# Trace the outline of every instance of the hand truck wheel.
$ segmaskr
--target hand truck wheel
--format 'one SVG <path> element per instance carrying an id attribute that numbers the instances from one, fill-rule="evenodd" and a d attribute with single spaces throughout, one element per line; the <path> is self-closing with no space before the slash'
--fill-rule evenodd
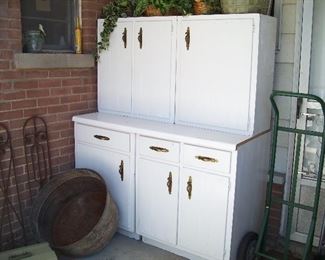
<path id="1" fill-rule="evenodd" d="M 256 258 L 255 255 L 255 251 L 257 243 L 258 238 L 258 234 L 254 232 L 249 232 L 245 234 L 240 243 L 238 248 L 237 255 L 237 260 L 253 260 Z"/>

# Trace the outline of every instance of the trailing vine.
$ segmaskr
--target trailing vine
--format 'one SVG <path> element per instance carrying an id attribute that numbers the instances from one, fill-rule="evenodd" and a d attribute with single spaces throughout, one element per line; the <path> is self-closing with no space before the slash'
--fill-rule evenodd
<path id="1" fill-rule="evenodd" d="M 116 26 L 116 25 L 118 18 L 122 17 L 126 17 L 132 15 L 132 4 L 130 1 L 126 0 L 114 0 L 108 4 L 103 7 L 102 16 L 104 19 L 102 32 L 100 34 L 101 38 L 99 42 L 97 44 L 97 48 L 98 52 L 97 55 L 97 59 L 98 59 L 101 52 L 109 47 L 110 39 L 110 35 L 113 31 Z"/>
<path id="2" fill-rule="evenodd" d="M 160 10 L 163 15 L 186 15 L 191 13 L 192 9 L 192 0 L 135 0 L 135 10 L 133 15 L 134 6 L 130 0 L 113 0 L 113 1 L 104 6 L 102 12 L 102 18 L 104 19 L 102 32 L 100 34 L 101 39 L 97 44 L 97 49 L 96 60 L 98 60 L 101 52 L 104 50 L 108 49 L 110 42 L 110 36 L 116 26 L 118 18 L 123 17 L 134 16 L 141 16 L 149 5 L 152 5 Z"/>

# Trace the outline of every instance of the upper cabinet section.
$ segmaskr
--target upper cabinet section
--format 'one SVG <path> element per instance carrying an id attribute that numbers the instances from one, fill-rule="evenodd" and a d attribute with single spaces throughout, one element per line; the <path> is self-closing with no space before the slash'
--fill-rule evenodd
<path id="1" fill-rule="evenodd" d="M 246 135 L 253 135 L 269 129 L 270 125 L 271 106 L 269 100 L 273 85 L 276 25 L 275 18 L 257 14 L 237 14 L 235 15 L 212 15 L 177 17 L 147 17 L 119 19 L 117 26 L 111 36 L 109 50 L 102 53 L 98 65 L 98 97 L 99 111 L 188 125 Z M 99 33 L 102 29 L 102 21 L 99 21 Z"/>
<path id="2" fill-rule="evenodd" d="M 174 114 L 175 77 L 175 69 L 176 29 L 175 20 L 170 18 L 167 20 L 135 21 L 134 26 L 134 30 L 137 34 L 137 39 L 134 38 L 134 66 L 132 104 L 134 114 L 140 117 L 147 117 L 159 119 L 165 121 L 172 121 Z"/>
<path id="3" fill-rule="evenodd" d="M 249 15 L 188 16 L 180 19 L 178 26 L 178 43 L 176 95 L 176 123 L 191 125 L 247 135 L 251 135 L 268 129 L 270 124 L 271 107 L 268 99 L 271 93 L 273 84 L 273 70 L 275 47 L 275 19 L 270 17 L 253 14 Z"/>
<path id="4" fill-rule="evenodd" d="M 131 102 L 132 84 L 132 46 L 133 30 L 133 23 L 129 21 L 123 21 L 118 23 L 116 27 L 110 36 L 110 43 L 109 50 L 101 53 L 98 65 L 98 110 L 101 112 L 109 112 L 123 114 L 128 114 L 132 112 Z M 99 34 L 103 28 L 103 24 L 102 20 L 99 20 L 98 27 Z"/>
<path id="5" fill-rule="evenodd" d="M 116 27 L 110 38 L 110 45 L 108 51 L 104 51 L 101 55 L 98 65 L 98 110 L 101 112 L 108 112 L 169 122 L 174 122 L 175 84 L 175 74 L 176 26 L 176 17 L 155 17 L 153 18 L 135 18 L 119 19 Z M 99 20 L 99 34 L 101 31 L 103 21 Z"/>

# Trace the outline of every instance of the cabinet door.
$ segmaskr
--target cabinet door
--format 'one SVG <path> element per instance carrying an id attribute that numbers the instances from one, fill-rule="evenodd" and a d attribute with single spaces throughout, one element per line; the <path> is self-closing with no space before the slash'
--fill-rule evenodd
<path id="1" fill-rule="evenodd" d="M 206 173 L 188 169 L 182 169 L 180 180 L 179 218 L 178 241 L 178 246 L 185 250 L 209 259 L 223 259 L 224 255 L 225 236 L 226 230 L 226 225 L 232 223 L 227 223 L 227 214 L 228 196 L 229 182 L 228 178 Z M 189 191 L 191 188 L 191 195 L 189 198 Z"/>
<path id="2" fill-rule="evenodd" d="M 130 160 L 129 156 L 119 153 L 91 146 L 81 143 L 77 143 L 75 148 L 76 158 L 76 168 L 88 168 L 96 171 L 102 176 L 106 183 L 112 197 L 118 206 L 119 216 L 119 228 L 132 232 L 134 232 L 134 179 L 130 169 Z M 121 174 L 123 175 L 123 180 L 121 175 Z"/>
<path id="3" fill-rule="evenodd" d="M 134 76 L 133 97 L 132 101 L 133 109 L 133 113 L 141 117 L 153 118 L 164 121 L 173 121 L 174 111 L 175 73 L 175 51 L 176 43 L 174 25 L 174 20 L 165 20 L 152 20 L 144 22 L 135 22 L 134 28 Z"/>
<path id="4" fill-rule="evenodd" d="M 249 122 L 250 103 L 255 101 L 250 99 L 251 83 L 251 68 L 253 45 L 253 20 L 249 19 L 222 19 L 214 20 L 210 19 L 206 20 L 193 20 L 184 18 L 180 23 L 178 33 L 178 43 L 177 92 L 176 122 L 187 124 L 193 124 L 204 127 L 219 129 L 234 129 L 234 131 L 243 132 L 247 130 Z"/>
<path id="5" fill-rule="evenodd" d="M 131 101 L 132 79 L 132 40 L 133 35 L 132 30 L 132 22 L 122 21 L 124 22 L 118 22 L 116 27 L 110 36 L 110 44 L 108 50 L 103 51 L 100 55 L 100 58 L 98 64 L 98 108 L 99 112 L 127 113 L 131 113 Z M 99 34 L 102 30 L 102 25 L 99 23 Z"/>
<path id="6" fill-rule="evenodd" d="M 146 237 L 171 245 L 176 245 L 177 219 L 178 182 L 178 173 L 179 169 L 177 167 L 143 159 L 139 159 L 137 169 L 137 201 L 136 228 L 137 233 Z M 167 183 L 171 185 L 169 190 Z"/>

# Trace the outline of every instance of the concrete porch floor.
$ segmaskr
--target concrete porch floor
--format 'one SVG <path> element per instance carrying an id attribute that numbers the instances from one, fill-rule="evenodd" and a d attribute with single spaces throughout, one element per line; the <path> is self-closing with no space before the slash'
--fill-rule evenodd
<path id="1" fill-rule="evenodd" d="M 117 233 L 107 247 L 100 252 L 94 255 L 87 257 L 81 258 L 77 258 L 84 260 L 185 260 L 186 258 L 181 257 L 167 251 L 146 244 L 140 241 L 128 238 Z M 59 260 L 67 260 L 78 259 L 74 258 L 63 256 L 59 256 Z"/>

